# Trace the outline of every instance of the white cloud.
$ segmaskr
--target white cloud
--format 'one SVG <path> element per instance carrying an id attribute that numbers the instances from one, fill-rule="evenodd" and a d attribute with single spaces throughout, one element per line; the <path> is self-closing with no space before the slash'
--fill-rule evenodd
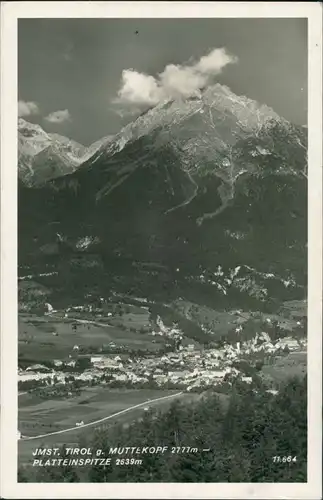
<path id="1" fill-rule="evenodd" d="M 184 66 L 179 66 L 171 64 L 167 66 L 163 72 L 159 74 L 159 78 L 161 87 L 163 89 L 164 99 L 175 97 L 189 97 L 195 94 L 205 85 L 206 81 L 205 75 L 196 71 L 194 67 Z"/>
<path id="2" fill-rule="evenodd" d="M 114 103 L 122 106 L 136 112 L 140 108 L 151 106 L 163 101 L 179 97 L 186 98 L 198 94 L 201 89 L 210 84 L 215 76 L 221 73 L 224 67 L 237 62 L 238 58 L 228 53 L 225 48 L 217 48 L 212 50 L 206 55 L 201 57 L 197 62 L 187 65 L 179 65 L 169 64 L 156 77 L 139 72 L 133 69 L 127 69 L 122 71 L 121 85 Z"/>
<path id="3" fill-rule="evenodd" d="M 60 110 L 50 113 L 47 117 L 46 115 L 45 120 L 51 123 L 55 123 L 58 124 L 62 123 L 71 119 L 71 116 L 68 109 L 64 109 L 66 110 Z"/>
<path id="4" fill-rule="evenodd" d="M 145 104 L 149 105 L 158 103 L 161 97 L 161 91 L 154 77 L 143 73 L 140 73 L 132 69 L 122 71 L 122 87 L 119 93 L 120 102 L 122 101 L 138 105 Z"/>
<path id="5" fill-rule="evenodd" d="M 18 115 L 19 117 L 39 114 L 39 108 L 36 102 L 30 101 L 25 101 L 21 100 L 19 101 L 18 102 Z"/>
<path id="6" fill-rule="evenodd" d="M 213 75 L 219 74 L 226 65 L 231 64 L 238 62 L 238 58 L 228 53 L 225 48 L 220 48 L 218 49 L 214 49 L 207 55 L 202 57 L 195 66 L 196 70 L 200 72 L 205 75 L 209 74 L 210 75 L 215 74 Z"/>

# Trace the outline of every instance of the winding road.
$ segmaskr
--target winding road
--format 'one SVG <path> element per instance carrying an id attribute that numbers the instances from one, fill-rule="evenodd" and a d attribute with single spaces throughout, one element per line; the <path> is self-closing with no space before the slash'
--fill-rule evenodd
<path id="1" fill-rule="evenodd" d="M 95 421 L 84 424 L 81 426 L 75 426 L 71 428 L 40 435 L 28 437 L 25 436 L 20 439 L 20 441 L 35 440 L 35 439 L 44 438 L 48 436 L 57 435 L 76 430 L 78 430 L 98 424 L 111 419 L 117 416 L 131 411 L 137 408 L 150 404 L 154 402 L 176 397 L 184 393 L 183 391 L 177 393 L 157 398 L 148 400 L 115 413 L 106 417 L 99 419 Z"/>

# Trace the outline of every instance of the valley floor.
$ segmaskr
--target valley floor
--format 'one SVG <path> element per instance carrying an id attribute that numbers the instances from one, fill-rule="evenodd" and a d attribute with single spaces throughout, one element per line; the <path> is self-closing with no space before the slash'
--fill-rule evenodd
<path id="1" fill-rule="evenodd" d="M 85 388 L 78 396 L 65 400 L 57 401 L 51 400 L 43 401 L 32 394 L 24 394 L 19 397 L 19 426 L 21 433 L 21 438 L 19 442 L 19 462 L 27 465 L 32 463 L 33 459 L 32 453 L 37 448 L 59 446 L 64 444 L 71 445 L 78 443 L 80 438 L 89 431 L 93 432 L 99 429 L 103 429 L 116 423 L 126 425 L 141 418 L 147 409 L 167 410 L 174 399 L 179 399 L 186 403 L 200 398 L 199 394 L 184 394 L 178 391 L 155 390 L 143 389 L 139 390 L 113 389 L 106 387 Z M 80 421 L 84 421 L 84 426 L 75 426 Z"/>
<path id="2" fill-rule="evenodd" d="M 109 307 L 113 312 L 79 308 L 50 312 L 44 315 L 24 313 L 19 317 L 19 362 L 18 385 L 19 390 L 18 447 L 20 464 L 31 465 L 33 458 L 32 453 L 36 448 L 78 444 L 83 436 L 91 435 L 98 429 L 108 429 L 115 424 L 128 425 L 143 418 L 147 411 L 167 410 L 175 399 L 188 405 L 209 391 L 219 394 L 222 402 L 226 401 L 234 387 L 276 395 L 287 378 L 295 376 L 302 378 L 306 375 L 307 358 L 306 353 L 307 342 L 303 317 L 304 302 L 285 304 L 286 313 L 264 315 L 247 311 L 217 311 L 183 302 L 176 305 L 186 320 L 204 325 L 207 320 L 215 323 L 217 335 L 214 341 L 209 329 L 206 333 L 212 341 L 207 345 L 190 338 L 175 323 L 168 327 L 158 314 L 154 320 L 146 302 L 139 306 L 127 305 L 120 309 Z"/>

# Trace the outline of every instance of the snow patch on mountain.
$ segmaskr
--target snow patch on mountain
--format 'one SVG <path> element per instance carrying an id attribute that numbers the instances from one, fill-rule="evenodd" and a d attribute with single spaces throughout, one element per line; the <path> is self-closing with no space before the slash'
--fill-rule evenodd
<path id="1" fill-rule="evenodd" d="M 53 133 L 46 133 L 40 125 L 31 123 L 19 117 L 18 124 L 18 167 L 19 177 L 28 185 L 36 184 L 59 176 L 73 172 L 83 163 L 92 157 L 101 146 L 108 143 L 113 136 L 106 137 L 97 141 L 88 147 L 84 146 L 73 140 L 59 134 Z"/>

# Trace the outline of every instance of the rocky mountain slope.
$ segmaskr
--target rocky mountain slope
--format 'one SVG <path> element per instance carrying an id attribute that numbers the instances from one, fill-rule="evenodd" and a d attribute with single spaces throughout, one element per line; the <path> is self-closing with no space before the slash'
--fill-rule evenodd
<path id="1" fill-rule="evenodd" d="M 78 293 L 92 282 L 102 289 L 117 286 L 137 293 L 177 297 L 194 294 L 202 300 L 239 300 L 241 290 L 225 297 L 222 290 L 197 279 L 203 273 L 214 273 L 219 265 L 228 270 L 240 265 L 252 267 L 256 273 L 274 273 L 281 280 L 294 280 L 297 285 L 293 289 L 282 287 L 278 293 L 284 293 L 289 300 L 303 293 L 306 285 L 307 129 L 292 125 L 267 107 L 243 97 L 236 96 L 226 87 L 216 85 L 205 90 L 199 98 L 163 103 L 143 114 L 106 142 L 74 172 L 50 181 L 40 188 L 28 188 L 19 184 L 20 207 L 28 207 L 19 211 L 21 262 L 48 263 L 48 258 L 58 270 L 58 285 L 71 293 L 77 281 Z M 267 301 L 269 297 L 261 295 L 256 300 Z"/>
<path id="2" fill-rule="evenodd" d="M 54 133 L 46 133 L 40 125 L 30 123 L 22 118 L 18 119 L 18 174 L 20 179 L 28 186 L 37 185 L 54 178 L 73 172 L 84 162 L 89 159 L 102 144 L 110 139 L 110 137 L 105 138 L 88 147 L 86 147 L 64 136 Z"/>

